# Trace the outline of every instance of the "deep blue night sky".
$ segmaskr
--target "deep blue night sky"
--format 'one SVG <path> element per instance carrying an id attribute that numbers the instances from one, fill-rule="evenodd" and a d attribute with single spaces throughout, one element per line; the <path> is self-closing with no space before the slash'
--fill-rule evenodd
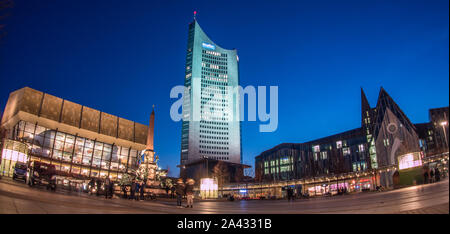
<path id="1" fill-rule="evenodd" d="M 170 106 L 175 100 L 169 98 L 169 90 L 176 85 L 183 85 L 188 24 L 192 19 L 192 11 L 198 10 L 198 22 L 211 39 L 224 48 L 237 48 L 240 60 L 240 78 L 242 86 L 279 85 L 279 122 L 277 131 L 270 133 L 258 133 L 259 122 L 245 122 L 242 129 L 244 162 L 253 165 L 255 155 L 282 142 L 303 142 L 355 128 L 360 125 L 360 87 L 364 88 L 371 105 L 375 106 L 380 86 L 384 87 L 414 123 L 428 122 L 428 108 L 449 106 L 449 0 L 415 1 L 184 1 L 74 1 L 16 1 L 10 17 L 5 21 L 8 34 L 0 41 L 0 107 L 5 107 L 9 92 L 26 86 L 128 119 L 147 124 L 152 104 L 156 104 L 156 133 L 155 146 L 162 167 L 170 166 L 171 176 L 177 176 L 180 151 L 181 123 L 172 121 L 169 114 Z"/>

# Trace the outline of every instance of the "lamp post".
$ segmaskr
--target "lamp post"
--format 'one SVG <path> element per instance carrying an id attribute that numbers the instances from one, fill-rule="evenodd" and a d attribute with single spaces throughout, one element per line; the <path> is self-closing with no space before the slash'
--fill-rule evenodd
<path id="1" fill-rule="evenodd" d="M 209 171 L 208 162 L 208 157 L 204 156 L 203 157 L 206 161 L 206 178 L 210 178 L 207 176 L 209 176 L 209 172 L 207 171 Z"/>
<path id="2" fill-rule="evenodd" d="M 444 132 L 445 144 L 445 145 L 447 148 L 448 150 L 448 143 L 446 134 L 446 130 L 445 128 L 448 123 L 447 121 L 443 121 L 439 124 L 441 125 Z"/>

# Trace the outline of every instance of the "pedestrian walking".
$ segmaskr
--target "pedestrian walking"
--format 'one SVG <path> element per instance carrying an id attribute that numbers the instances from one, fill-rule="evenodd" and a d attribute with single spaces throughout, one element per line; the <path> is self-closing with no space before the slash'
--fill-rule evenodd
<path id="1" fill-rule="evenodd" d="M 127 199 L 127 187 L 124 183 L 122 186 L 122 191 L 124 195 L 124 198 Z"/>
<path id="2" fill-rule="evenodd" d="M 434 176 L 434 170 L 432 167 L 430 170 L 430 183 L 436 182 L 433 180 L 435 179 Z"/>
<path id="3" fill-rule="evenodd" d="M 97 196 L 101 195 L 100 194 L 101 186 L 102 182 L 99 178 L 96 182 L 96 188 L 97 186 L 96 195 Z"/>
<path id="4" fill-rule="evenodd" d="M 289 203 L 292 199 L 292 194 L 293 196 L 292 192 L 293 192 L 291 187 L 288 187 L 287 190 L 287 195 L 288 201 Z"/>
<path id="5" fill-rule="evenodd" d="M 109 188 L 109 193 L 110 197 L 109 197 L 111 200 L 114 194 L 114 182 L 112 181 L 110 181 L 110 184 L 108 190 Z"/>
<path id="6" fill-rule="evenodd" d="M 176 190 L 175 186 L 173 186 L 170 188 L 171 192 L 170 198 L 174 198 L 174 195 Z"/>
<path id="7" fill-rule="evenodd" d="M 105 181 L 105 198 L 108 199 L 109 197 L 110 190 L 109 189 L 111 181 L 110 180 L 108 176 Z"/>
<path id="8" fill-rule="evenodd" d="M 182 178 L 178 179 L 176 186 L 176 192 L 177 202 L 177 206 L 178 208 L 182 208 L 182 198 L 184 194 L 185 188 L 185 186 L 182 179 L 180 179 Z"/>
<path id="9" fill-rule="evenodd" d="M 188 179 L 187 184 L 186 182 L 186 187 L 185 191 L 187 198 L 187 204 L 186 208 L 193 208 L 193 204 L 194 194 L 193 190 L 195 182 L 193 179 Z"/>
<path id="10" fill-rule="evenodd" d="M 136 187 L 136 183 L 134 179 L 133 179 L 131 184 L 130 193 L 130 199 L 134 200 L 135 198 Z"/>
<path id="11" fill-rule="evenodd" d="M 435 173 L 435 178 L 436 182 L 439 182 L 440 180 L 440 172 L 438 168 L 436 166 L 435 171 L 434 175 Z"/>
<path id="12" fill-rule="evenodd" d="M 135 200 L 139 201 L 140 199 L 140 189 L 141 185 L 140 187 L 140 182 L 136 182 L 135 185 L 136 183 L 135 187 L 136 185 L 135 192 Z"/>
<path id="13" fill-rule="evenodd" d="M 424 175 L 423 173 L 424 180 L 424 184 L 428 184 L 428 170 L 425 170 Z"/>
<path id="14" fill-rule="evenodd" d="M 140 185 L 140 199 L 143 200 L 144 200 L 144 193 L 145 187 L 145 183 L 143 180 Z"/>
<path id="15" fill-rule="evenodd" d="M 94 188 L 95 190 L 95 180 L 92 178 L 89 183 L 88 186 L 89 191 L 88 191 L 91 196 L 93 193 Z"/>

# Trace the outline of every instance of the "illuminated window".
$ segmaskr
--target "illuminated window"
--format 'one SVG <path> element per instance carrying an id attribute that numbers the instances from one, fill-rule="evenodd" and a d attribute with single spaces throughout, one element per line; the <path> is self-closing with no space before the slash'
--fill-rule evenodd
<path id="1" fill-rule="evenodd" d="M 314 146 L 313 147 L 313 152 L 320 152 L 320 145 L 316 145 Z"/>
<path id="2" fill-rule="evenodd" d="M 399 164 L 399 170 L 404 169 L 421 166 L 422 164 L 422 163 L 419 151 L 414 153 L 411 153 L 399 156 L 398 158 Z"/>
<path id="3" fill-rule="evenodd" d="M 350 155 L 350 153 L 351 153 L 349 148 L 343 148 L 343 155 Z"/>
<path id="4" fill-rule="evenodd" d="M 342 148 L 342 141 L 337 141 L 336 144 L 336 148 L 338 149 Z"/>
<path id="5" fill-rule="evenodd" d="M 364 146 L 365 145 L 361 144 L 357 147 L 359 147 L 359 152 L 364 152 Z"/>

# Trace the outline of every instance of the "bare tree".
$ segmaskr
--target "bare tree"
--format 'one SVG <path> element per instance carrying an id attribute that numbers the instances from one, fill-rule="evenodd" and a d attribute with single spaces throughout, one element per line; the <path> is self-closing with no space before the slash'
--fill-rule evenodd
<path id="1" fill-rule="evenodd" d="M 255 171 L 253 167 L 248 167 L 250 168 L 245 168 L 244 171 L 244 176 L 247 177 L 254 178 L 255 176 Z M 248 161 L 243 164 L 250 165 Z"/>
<path id="2" fill-rule="evenodd" d="M 227 164 L 222 161 L 218 161 L 216 165 L 214 166 L 213 171 L 213 175 L 217 178 L 219 190 L 222 188 L 225 182 L 229 177 L 230 175 Z"/>

